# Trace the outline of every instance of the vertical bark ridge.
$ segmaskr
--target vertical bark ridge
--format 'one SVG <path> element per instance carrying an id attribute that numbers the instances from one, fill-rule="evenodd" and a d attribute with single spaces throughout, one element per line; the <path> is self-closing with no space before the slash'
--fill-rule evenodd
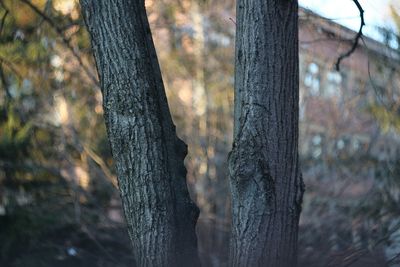
<path id="1" fill-rule="evenodd" d="M 128 230 L 133 246 L 135 262 L 139 266 L 186 266 L 189 262 L 195 266 L 199 266 L 195 228 L 199 210 L 191 200 L 186 186 L 186 171 L 183 161 L 187 153 L 186 145 L 176 136 L 175 127 L 171 118 L 156 54 L 144 6 L 144 1 L 122 0 L 108 0 L 98 1 L 80 0 L 84 16 L 90 35 L 103 95 L 104 115 L 112 151 L 116 166 L 123 205 L 128 226 Z"/>
<path id="2" fill-rule="evenodd" d="M 296 265 L 297 257 L 297 235 L 302 196 L 304 189 L 298 162 L 298 94 L 299 90 L 298 71 L 298 48 L 297 1 L 279 0 L 237 0 L 236 60 L 235 65 L 235 113 L 234 144 L 229 157 L 232 198 L 232 215 L 231 266 L 255 266 L 292 267 Z"/>

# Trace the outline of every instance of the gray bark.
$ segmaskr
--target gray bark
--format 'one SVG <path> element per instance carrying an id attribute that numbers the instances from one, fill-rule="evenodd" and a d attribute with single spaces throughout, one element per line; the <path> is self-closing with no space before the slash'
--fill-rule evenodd
<path id="1" fill-rule="evenodd" d="M 250 266 L 295 267 L 297 260 L 297 246 L 298 224 L 304 187 L 301 176 L 298 159 L 298 99 L 299 95 L 298 52 L 298 5 L 296 0 L 237 0 L 237 20 L 235 70 L 235 102 L 234 143 L 229 158 L 229 165 L 232 196 L 232 228 L 230 266 Z"/>
<path id="2" fill-rule="evenodd" d="M 176 135 L 175 128 L 170 115 L 157 58 L 143 1 L 125 0 L 103 0 L 99 1 L 81 0 L 81 5 L 86 24 L 90 35 L 103 95 L 104 116 L 108 135 L 116 167 L 122 201 L 128 226 L 128 231 L 132 242 L 135 261 L 137 266 L 186 266 L 190 265 L 199 266 L 199 260 L 197 254 L 197 241 L 195 233 L 195 225 L 200 211 L 191 200 L 186 186 L 186 170 L 183 163 L 188 148 Z"/>

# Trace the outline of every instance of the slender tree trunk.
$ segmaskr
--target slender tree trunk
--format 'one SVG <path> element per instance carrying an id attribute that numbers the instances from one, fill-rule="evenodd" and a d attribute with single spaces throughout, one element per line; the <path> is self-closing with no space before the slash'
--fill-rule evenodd
<path id="1" fill-rule="evenodd" d="M 185 179 L 186 173 L 183 161 L 187 153 L 187 146 L 176 136 L 175 128 L 170 115 L 162 80 L 143 1 L 125 0 L 104 0 L 98 1 L 80 0 L 86 24 L 90 35 L 103 95 L 104 114 L 108 136 L 116 166 L 121 196 L 130 236 L 133 246 L 136 266 L 189 266 L 199 266 L 195 226 L 199 213 L 198 209 L 189 196 Z"/>
<path id="2" fill-rule="evenodd" d="M 237 0 L 237 21 L 235 67 L 235 105 L 234 138 L 233 148 L 229 157 L 232 198 L 231 266 L 249 266 L 292 267 L 296 266 L 298 225 L 304 188 L 298 161 L 298 97 L 299 92 L 298 55 L 298 5 L 296 0 Z"/>

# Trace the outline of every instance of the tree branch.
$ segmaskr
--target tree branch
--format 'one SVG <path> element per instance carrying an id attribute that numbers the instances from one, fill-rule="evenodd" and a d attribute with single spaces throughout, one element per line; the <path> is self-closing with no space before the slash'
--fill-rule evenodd
<path id="1" fill-rule="evenodd" d="M 12 62 L 11 62 L 7 59 L 1 56 L 0 57 L 0 64 L 4 64 L 4 66 L 5 66 L 12 72 L 17 76 L 22 79 L 24 77 L 19 72 L 16 67 L 14 67 Z"/>
<path id="2" fill-rule="evenodd" d="M 66 47 L 70 50 L 72 54 L 78 62 L 87 75 L 97 87 L 100 87 L 99 83 L 96 77 L 83 62 L 80 56 L 77 52 L 75 48 L 71 45 L 70 40 L 64 34 L 63 29 L 58 27 L 54 21 L 37 7 L 28 0 L 19 0 L 23 3 L 27 5 L 38 15 L 51 26 L 62 39 L 62 40 Z"/>
<path id="3" fill-rule="evenodd" d="M 3 67 L 0 61 L 0 79 L 4 87 L 4 88 L 6 95 L 7 98 L 5 99 L 10 100 L 12 98 L 11 94 L 9 90 L 9 85 L 7 81 L 6 77 L 3 70 Z"/>
<path id="4" fill-rule="evenodd" d="M 5 21 L 9 12 L 6 8 L 5 11 L 5 12 L 1 20 L 0 27 L 0 36 L 2 33 L 2 31 L 4 27 Z"/>
<path id="5" fill-rule="evenodd" d="M 335 65 L 337 71 L 340 71 L 340 64 L 342 60 L 348 57 L 354 52 L 358 45 L 359 41 L 363 34 L 362 32 L 364 25 L 365 27 L 364 15 L 364 11 L 361 5 L 358 0 L 353 0 L 359 11 L 360 15 L 360 19 L 361 21 L 359 30 L 354 40 L 354 42 L 351 48 L 346 52 L 339 56 Z"/>

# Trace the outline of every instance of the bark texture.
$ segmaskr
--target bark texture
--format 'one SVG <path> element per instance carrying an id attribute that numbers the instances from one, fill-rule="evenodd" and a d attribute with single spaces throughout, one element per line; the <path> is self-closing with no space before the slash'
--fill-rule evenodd
<path id="1" fill-rule="evenodd" d="M 186 266 L 190 265 L 199 266 L 199 260 L 197 254 L 197 241 L 195 233 L 195 225 L 200 212 L 189 196 L 186 183 L 186 170 L 183 163 L 188 148 L 176 135 L 175 129 L 170 114 L 143 0 L 103 0 L 99 1 L 81 0 L 81 5 L 86 24 L 90 35 L 103 95 L 104 114 L 108 136 L 116 166 L 121 196 L 130 237 L 132 242 L 136 266 Z"/>
<path id="2" fill-rule="evenodd" d="M 249 266 L 292 267 L 296 266 L 297 254 L 298 224 L 304 187 L 301 176 L 298 159 L 298 97 L 299 92 L 298 47 L 298 5 L 296 0 L 237 0 L 237 21 L 235 67 L 235 102 L 234 143 L 229 158 L 232 198 L 232 209 L 231 266 Z"/>

